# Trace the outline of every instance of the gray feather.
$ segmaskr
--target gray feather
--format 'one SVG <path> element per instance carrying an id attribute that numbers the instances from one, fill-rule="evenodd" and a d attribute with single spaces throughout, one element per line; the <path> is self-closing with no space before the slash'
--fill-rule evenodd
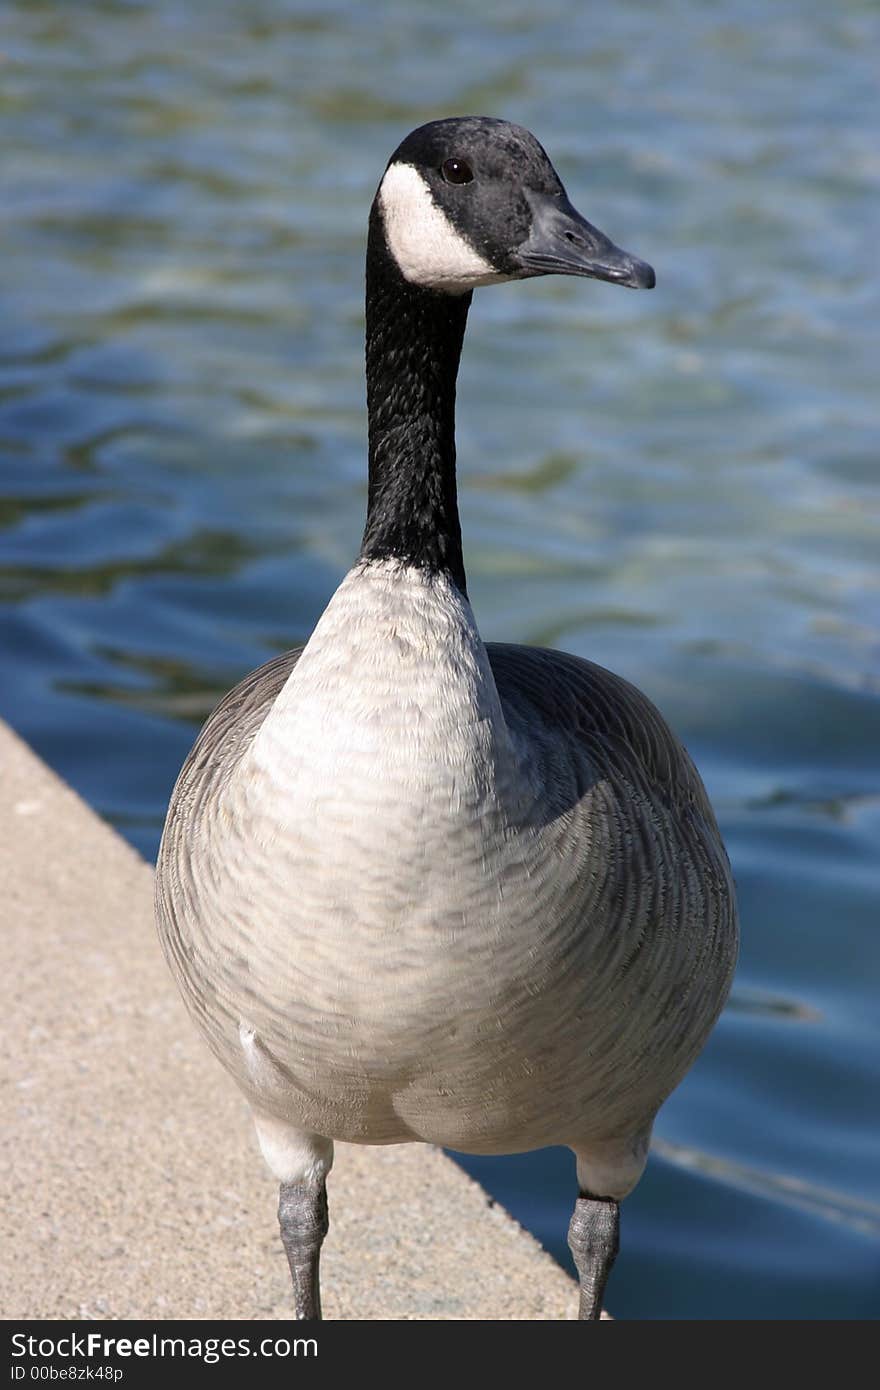
<path id="1" fill-rule="evenodd" d="M 609 1191 L 627 1191 L 640 1174 L 653 1115 L 698 1054 L 727 996 L 738 944 L 730 868 L 705 791 L 689 756 L 650 701 L 621 678 L 583 659 L 547 650 L 481 643 L 465 600 L 419 578 L 400 603 L 400 578 L 382 587 L 362 569 L 343 584 L 309 647 L 278 656 L 236 686 L 211 715 L 179 777 L 159 858 L 156 902 L 165 949 L 198 1023 L 255 1108 L 307 1133 L 374 1144 L 420 1138 L 471 1152 L 501 1152 L 565 1142 L 590 1159 Z M 389 760 L 348 755 L 373 728 L 383 730 Z M 279 741 L 268 759 L 256 757 L 271 726 Z M 258 1053 L 242 1056 L 240 1027 L 257 1039 Z"/>

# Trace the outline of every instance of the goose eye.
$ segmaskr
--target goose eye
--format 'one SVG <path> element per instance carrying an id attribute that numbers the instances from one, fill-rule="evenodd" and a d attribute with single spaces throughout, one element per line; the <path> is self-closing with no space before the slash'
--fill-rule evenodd
<path id="1" fill-rule="evenodd" d="M 459 185 L 468 183 L 473 180 L 473 172 L 467 161 L 455 158 L 449 158 L 442 164 L 441 171 L 445 180 L 449 183 Z"/>

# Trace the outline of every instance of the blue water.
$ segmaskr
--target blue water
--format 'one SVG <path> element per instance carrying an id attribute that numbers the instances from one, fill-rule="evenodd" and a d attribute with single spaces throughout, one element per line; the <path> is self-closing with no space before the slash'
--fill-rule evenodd
<path id="1" fill-rule="evenodd" d="M 0 712 L 144 853 L 154 855 L 172 781 L 202 718 L 231 683 L 274 651 L 305 639 L 357 548 L 365 502 L 361 271 L 366 211 L 387 156 L 409 128 L 440 113 L 496 113 L 529 125 L 548 148 L 581 211 L 658 270 L 657 291 L 637 296 L 603 284 L 547 280 L 477 294 L 459 390 L 461 499 L 471 594 L 485 637 L 559 645 L 613 667 L 649 692 L 692 748 L 719 813 L 739 887 L 745 941 L 735 994 L 703 1058 L 661 1113 L 650 1170 L 623 1210 L 623 1245 L 608 1299 L 618 1317 L 874 1317 L 880 1310 L 880 912 L 880 530 L 877 246 L 880 241 L 880 116 L 875 85 L 880 19 L 876 4 L 804 0 L 587 4 L 566 0 L 460 3 L 263 0 L 201 4 L 20 1 L 0 15 L 0 131 L 4 192 L 0 293 Z M 561 1258 L 575 1184 L 570 1157 L 554 1152 L 466 1165 Z"/>

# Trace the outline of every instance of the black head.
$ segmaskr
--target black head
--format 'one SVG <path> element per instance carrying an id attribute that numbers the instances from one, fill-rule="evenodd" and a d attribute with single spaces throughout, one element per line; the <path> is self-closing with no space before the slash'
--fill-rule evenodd
<path id="1" fill-rule="evenodd" d="M 409 134 L 392 156 L 376 196 L 375 207 L 389 252 L 406 281 L 431 290 L 458 295 L 481 285 L 553 273 L 586 276 L 638 288 L 652 288 L 656 280 L 651 267 L 622 251 L 577 213 L 545 151 L 530 132 L 512 123 L 488 117 L 459 117 L 430 122 Z"/>

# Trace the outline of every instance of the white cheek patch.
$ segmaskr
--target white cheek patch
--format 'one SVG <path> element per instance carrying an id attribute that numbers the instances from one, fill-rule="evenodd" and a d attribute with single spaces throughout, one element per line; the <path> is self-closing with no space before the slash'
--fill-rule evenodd
<path id="1" fill-rule="evenodd" d="M 380 186 L 379 196 L 388 247 L 405 279 L 414 284 L 451 293 L 459 293 L 504 279 L 455 229 L 433 200 L 426 182 L 413 166 L 397 162 L 389 167 Z"/>

